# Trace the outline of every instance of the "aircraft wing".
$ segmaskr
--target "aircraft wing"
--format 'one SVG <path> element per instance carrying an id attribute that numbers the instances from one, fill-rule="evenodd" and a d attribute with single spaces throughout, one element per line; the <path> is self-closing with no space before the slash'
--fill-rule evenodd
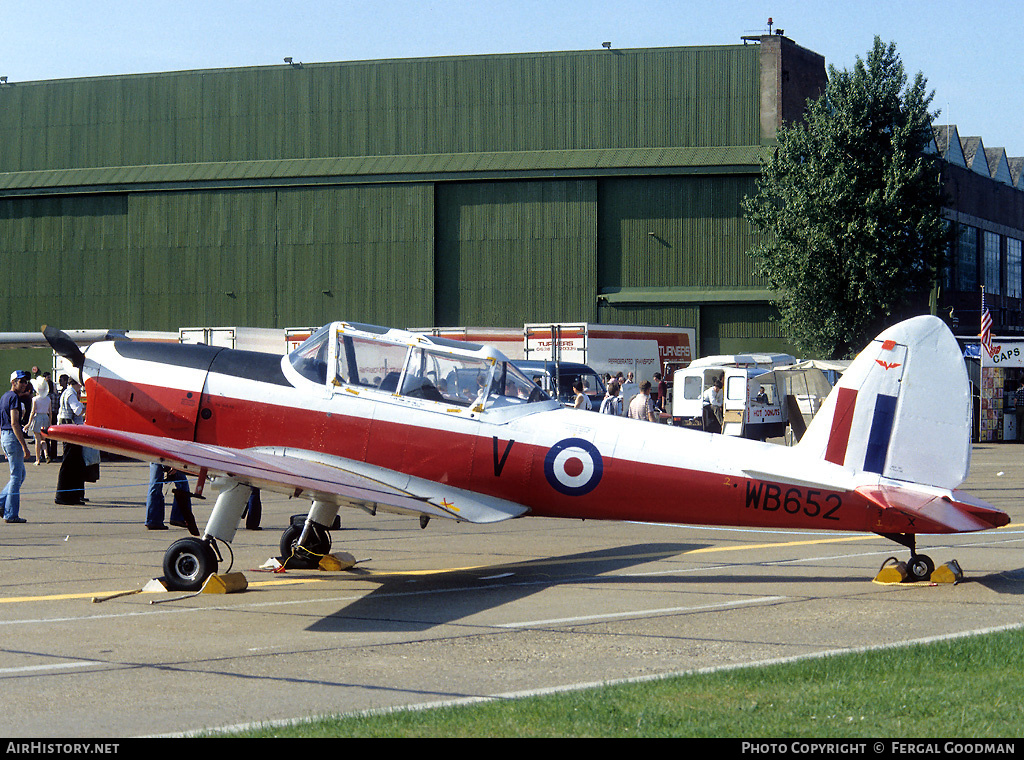
<path id="1" fill-rule="evenodd" d="M 197 475 L 205 471 L 209 477 L 224 477 L 264 490 L 367 509 L 440 517 L 476 523 L 491 523 L 523 515 L 529 508 L 513 502 L 413 477 L 391 470 L 337 457 L 319 458 L 312 452 L 284 448 L 238 449 L 134 433 L 128 433 L 85 425 L 57 425 L 46 430 L 47 437 L 151 462 L 157 462 Z"/>
<path id="2" fill-rule="evenodd" d="M 51 344 L 41 330 L 26 332 L 0 332 L 0 348 L 6 349 L 23 348 L 52 348 Z M 106 340 L 122 339 L 126 338 L 126 333 L 121 331 L 102 329 L 79 329 L 62 331 L 64 335 L 78 346 L 83 346 Z"/>

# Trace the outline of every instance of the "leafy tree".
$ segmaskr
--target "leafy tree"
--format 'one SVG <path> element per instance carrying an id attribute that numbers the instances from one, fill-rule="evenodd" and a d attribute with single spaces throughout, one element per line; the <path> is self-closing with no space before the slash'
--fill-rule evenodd
<path id="1" fill-rule="evenodd" d="M 743 201 L 748 218 L 765 238 L 752 252 L 769 286 L 783 294 L 779 306 L 785 326 L 798 346 L 823 358 L 847 357 L 864 346 L 897 313 L 905 313 L 907 304 L 922 302 L 946 259 L 948 229 L 941 215 L 943 200 L 936 157 L 923 153 L 932 138 L 931 92 L 926 92 L 926 79 L 919 72 L 909 87 L 893 42 L 885 46 L 877 36 L 866 60 L 857 59 L 852 71 L 829 68 L 829 81 L 822 97 L 809 102 L 804 121 L 780 128 L 778 148 L 762 168 L 757 194 Z"/>

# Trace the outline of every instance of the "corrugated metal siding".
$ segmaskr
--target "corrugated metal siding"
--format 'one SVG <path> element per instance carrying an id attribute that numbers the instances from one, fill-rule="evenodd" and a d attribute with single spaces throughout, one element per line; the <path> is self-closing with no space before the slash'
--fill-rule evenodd
<path id="1" fill-rule="evenodd" d="M 341 318 L 393 326 L 433 324 L 434 261 L 433 252 L 434 226 L 433 188 L 430 184 L 393 186 L 345 187 L 280 191 L 278 197 L 281 232 L 277 283 L 279 324 L 315 324 Z"/>
<path id="2" fill-rule="evenodd" d="M 777 309 L 767 304 L 704 306 L 701 310 L 700 350 L 702 355 L 726 354 L 747 351 L 769 350 L 774 351 L 787 350 L 792 352 L 796 350 L 782 327 Z"/>
<path id="3" fill-rule="evenodd" d="M 273 192 L 219 192 L 203 193 L 159 193 L 134 195 L 130 208 L 133 264 L 138 270 L 137 282 L 142 291 L 135 318 L 151 329 L 173 329 L 185 325 L 275 325 L 275 198 Z"/>
<path id="4" fill-rule="evenodd" d="M 600 288 L 629 287 L 763 287 L 764 282 L 754 275 L 753 262 L 747 253 L 756 242 L 749 224 L 744 220 L 740 204 L 744 195 L 755 193 L 754 176 L 719 176 L 607 179 L 599 182 L 600 223 L 599 232 L 598 277 Z"/>
<path id="5" fill-rule="evenodd" d="M 617 176 L 623 174 L 663 175 L 712 173 L 756 174 L 771 152 L 760 146 L 723 146 L 719 147 L 611 149 L 445 154 L 298 159 L 50 170 L 0 173 L 0 197 L 91 192 L 129 192 L 133 191 L 211 189 L 227 187 L 263 187 L 392 182 L 494 180 L 567 177 Z"/>
<path id="6" fill-rule="evenodd" d="M 44 322 L 60 326 L 172 330 L 184 325 L 305 326 L 342 318 L 399 325 L 433 323 L 433 195 L 429 184 L 343 188 L 88 196 L 53 199 L 10 199 L 0 202 L 0 258 L 11 275 L 0 284 L 0 310 L 6 330 L 35 330 Z"/>
<path id="7" fill-rule="evenodd" d="M 663 306 L 610 305 L 603 304 L 599 308 L 599 321 L 604 324 L 611 324 L 635 326 L 666 326 L 698 328 L 700 307 L 694 306 L 684 307 L 669 305 Z"/>
<path id="8" fill-rule="evenodd" d="M 489 56 L 268 67 L 15 84 L 0 89 L 0 134 L 6 136 L 0 171 L 348 156 L 759 144 L 759 46 L 726 46 Z"/>
<path id="9" fill-rule="evenodd" d="M 0 260 L 11 260 L 24 289 L 0 284 L 0 305 L 11 329 L 34 329 L 41 323 L 168 330 L 186 324 L 280 326 L 311 325 L 341 318 L 395 325 L 468 324 L 505 326 L 546 320 L 681 325 L 715 331 L 707 340 L 760 340 L 755 312 L 667 303 L 596 305 L 603 288 L 751 288 L 765 285 L 754 277 L 746 251 L 754 244 L 738 203 L 753 187 L 759 150 L 759 45 L 465 57 L 253 68 L 18 84 L 0 89 L 0 190 Z M 65 200 L 9 197 L 32 193 L 69 193 Z"/>
<path id="10" fill-rule="evenodd" d="M 597 223 L 596 189 L 593 181 L 527 182 L 447 184 L 438 187 L 437 203 L 436 286 L 435 325 L 477 324 L 483 326 L 513 326 L 532 321 L 591 321 L 596 317 L 595 294 L 596 278 L 595 259 Z"/>
<path id="11" fill-rule="evenodd" d="M 406 185 L 257 191 L 137 195 L 138 215 L 132 217 L 142 238 L 132 247 L 145 268 L 144 325 L 217 324 L 275 326 L 314 325 L 341 318 L 387 324 L 429 324 L 432 320 L 433 258 L 433 205 L 430 185 Z"/>
<path id="12" fill-rule="evenodd" d="M 796 351 L 780 324 L 778 310 L 769 304 L 747 304 L 705 305 L 684 307 L 669 304 L 662 306 L 602 305 L 599 310 L 600 322 L 607 324 L 654 326 L 665 325 L 696 328 L 699 346 L 699 356 L 756 351 Z"/>
<path id="13" fill-rule="evenodd" d="M 127 202 L 125 196 L 88 196 L 79 198 L 13 200 L 0 203 L 0 259 L 4 264 L 5 277 L 0 285 L 0 319 L 5 330 L 37 330 L 42 323 L 86 326 L 120 324 L 126 291 L 127 249 Z"/>

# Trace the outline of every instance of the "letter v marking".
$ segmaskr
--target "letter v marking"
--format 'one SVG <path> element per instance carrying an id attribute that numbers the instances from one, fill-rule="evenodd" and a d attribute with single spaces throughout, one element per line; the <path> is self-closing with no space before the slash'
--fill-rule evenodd
<path id="1" fill-rule="evenodd" d="M 500 477 L 502 471 L 514 442 L 511 438 L 505 446 L 504 452 L 499 459 L 498 444 L 498 439 L 495 435 L 492 439 L 493 445 L 493 453 L 494 471 L 495 477 Z"/>

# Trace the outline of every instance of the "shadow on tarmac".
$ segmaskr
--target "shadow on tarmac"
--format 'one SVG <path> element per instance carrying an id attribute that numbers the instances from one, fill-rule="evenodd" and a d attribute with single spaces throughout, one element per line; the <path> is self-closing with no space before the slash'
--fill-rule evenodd
<path id="1" fill-rule="evenodd" d="M 996 593 L 1008 595 L 1024 595 L 1024 568 L 1019 569 L 1003 571 L 978 578 L 967 578 L 971 582 L 975 582 Z"/>
<path id="2" fill-rule="evenodd" d="M 308 627 L 307 631 L 334 633 L 350 632 L 423 631 L 525 598 L 561 584 L 578 584 L 697 583 L 702 584 L 773 583 L 793 580 L 792 576 L 738 575 L 732 574 L 717 576 L 706 573 L 692 573 L 601 577 L 606 573 L 619 573 L 629 568 L 666 559 L 709 546 L 705 544 L 641 544 L 522 562 L 440 572 L 428 575 L 391 575 L 378 578 L 366 575 L 365 580 L 376 580 L 381 583 L 374 591 Z M 809 583 L 866 582 L 862 575 L 844 577 L 831 575 L 827 577 L 801 577 Z M 587 609 L 575 609 L 572 614 L 587 615 Z"/>

